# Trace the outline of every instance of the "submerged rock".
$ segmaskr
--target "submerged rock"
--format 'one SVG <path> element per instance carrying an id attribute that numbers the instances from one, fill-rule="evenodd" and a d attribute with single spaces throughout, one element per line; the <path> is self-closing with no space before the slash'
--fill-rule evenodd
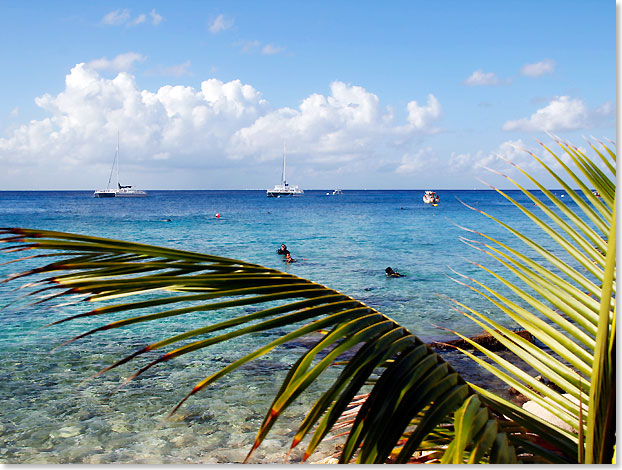
<path id="1" fill-rule="evenodd" d="M 470 340 L 486 348 L 491 351 L 507 351 L 507 348 L 489 333 L 482 333 L 482 334 L 471 337 Z M 473 349 L 473 346 L 467 341 L 463 339 L 441 342 L 433 342 L 428 344 L 434 349 L 443 350 L 453 349 L 457 347 L 464 349 Z M 527 330 L 517 330 L 513 332 L 531 343 L 535 342 L 533 337 Z"/>
<path id="2" fill-rule="evenodd" d="M 61 428 L 57 431 L 53 431 L 50 433 L 50 437 L 55 438 L 67 438 L 74 437 L 81 434 L 81 428 L 76 425 L 72 426 L 69 426 Z"/>

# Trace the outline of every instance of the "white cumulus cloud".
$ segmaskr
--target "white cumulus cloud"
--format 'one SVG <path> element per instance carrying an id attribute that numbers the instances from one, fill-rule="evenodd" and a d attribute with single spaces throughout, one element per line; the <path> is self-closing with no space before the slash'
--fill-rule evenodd
<path id="1" fill-rule="evenodd" d="M 412 124 L 402 125 L 395 124 L 392 111 L 382 107 L 377 96 L 358 86 L 353 86 L 337 81 L 331 84 L 330 95 L 313 94 L 303 100 L 299 109 L 287 108 L 276 109 L 259 118 L 250 126 L 238 130 L 233 136 L 232 147 L 235 155 L 246 155 L 253 154 L 262 159 L 275 158 L 275 143 L 286 136 L 296 142 L 297 152 L 309 154 L 311 160 L 323 163 L 343 162 L 358 159 L 373 158 L 378 150 L 389 141 L 423 135 L 428 132 L 435 121 L 440 115 L 440 105 L 431 94 L 428 99 L 428 106 L 420 107 L 414 102 L 409 103 L 409 122 L 412 118 Z"/>
<path id="2" fill-rule="evenodd" d="M 157 13 L 155 9 L 152 9 L 150 13 L 151 21 L 152 25 L 156 26 L 160 24 L 164 19 L 161 15 Z"/>
<path id="3" fill-rule="evenodd" d="M 578 98 L 572 98 L 568 96 L 561 96 L 550 101 L 548 105 L 543 108 L 539 109 L 529 117 L 514 120 L 510 120 L 504 123 L 502 129 L 508 131 L 537 131 L 542 132 L 546 131 L 553 132 L 566 131 L 580 129 L 587 129 L 593 127 L 598 120 L 609 116 L 612 112 L 612 107 L 607 103 L 595 110 L 590 110 L 582 100 Z"/>
<path id="4" fill-rule="evenodd" d="M 140 89 L 131 73 L 120 72 L 113 78 L 102 77 L 95 66 L 82 63 L 75 66 L 66 77 L 64 90 L 57 94 L 45 94 L 34 101 L 48 115 L 43 119 L 31 121 L 11 130 L 0 142 L 0 164 L 12 168 L 14 179 L 20 170 L 25 175 L 40 175 L 41 181 L 53 182 L 59 187 L 96 184 L 108 170 L 119 130 L 124 151 L 124 168 L 140 167 L 139 177 L 153 172 L 186 174 L 201 181 L 197 175 L 215 168 L 232 172 L 236 170 L 254 172 L 253 177 L 260 178 L 262 162 L 280 159 L 283 139 L 288 140 L 288 155 L 292 155 L 292 172 L 297 167 L 308 174 L 356 168 L 366 171 L 384 158 L 383 164 L 406 169 L 416 166 L 417 154 L 409 155 L 405 148 L 409 142 L 430 132 L 441 115 L 441 105 L 432 94 L 424 106 L 412 101 L 408 106 L 408 122 L 397 123 L 390 107 L 382 106 L 378 97 L 364 88 L 337 81 L 331 84 L 329 94 L 312 94 L 303 99 L 298 108 L 275 108 L 253 87 L 238 80 L 225 82 L 215 79 L 204 80 L 199 89 L 188 86 L 164 86 L 155 91 Z M 402 161 L 386 162 L 389 147 L 405 157 Z"/>
<path id="5" fill-rule="evenodd" d="M 261 47 L 261 43 L 257 40 L 242 40 L 234 43 L 235 46 L 239 47 L 242 51 L 243 52 L 251 52 L 251 51 L 259 49 Z"/>
<path id="6" fill-rule="evenodd" d="M 257 40 L 241 40 L 235 42 L 234 45 L 240 48 L 241 51 L 245 53 L 259 53 L 263 55 L 274 55 L 283 52 L 285 48 L 271 43 L 263 44 Z"/>
<path id="7" fill-rule="evenodd" d="M 108 13 L 104 16 L 102 20 L 102 24 L 116 26 L 121 25 L 127 22 L 130 17 L 130 12 L 126 8 L 122 10 L 115 10 Z"/>
<path id="8" fill-rule="evenodd" d="M 473 153 L 452 153 L 448 163 L 448 168 L 452 173 L 461 175 L 472 174 L 474 178 L 483 175 L 482 169 L 487 168 L 499 171 L 506 174 L 514 172 L 512 166 L 507 163 L 504 158 L 512 161 L 518 164 L 530 164 L 531 160 L 527 152 L 522 149 L 526 148 L 522 140 L 505 141 L 492 151 L 487 151 L 479 150 Z"/>
<path id="9" fill-rule="evenodd" d="M 267 55 L 273 55 L 283 51 L 283 48 L 272 44 L 266 44 L 262 49 L 262 54 Z"/>
<path id="10" fill-rule="evenodd" d="M 91 61 L 86 65 L 90 68 L 100 71 L 118 72 L 125 71 L 130 71 L 136 62 L 142 62 L 146 60 L 146 57 L 136 52 L 130 52 L 126 53 L 120 54 L 110 60 L 105 57 Z"/>
<path id="11" fill-rule="evenodd" d="M 143 13 L 141 14 L 140 14 L 133 20 L 128 24 L 131 26 L 135 26 L 143 23 L 146 22 L 147 18 L 147 15 Z"/>
<path id="12" fill-rule="evenodd" d="M 545 75 L 549 75 L 553 73 L 555 68 L 555 63 L 552 59 L 547 59 L 542 61 L 534 63 L 524 65 L 520 70 L 521 75 L 533 77 L 537 77 Z"/>
<path id="13" fill-rule="evenodd" d="M 233 26 L 233 20 L 227 18 L 222 14 L 220 14 L 211 22 L 208 28 L 211 33 L 216 34 L 220 32 L 228 29 Z"/>
<path id="14" fill-rule="evenodd" d="M 438 163 L 438 159 L 431 147 L 427 147 L 420 149 L 413 153 L 404 153 L 399 164 L 395 171 L 396 173 L 405 174 L 414 174 L 419 173 L 428 168 L 432 167 Z"/>
<path id="15" fill-rule="evenodd" d="M 407 120 L 415 129 L 422 130 L 430 130 L 431 124 L 437 121 L 441 115 L 442 111 L 442 107 L 436 98 L 430 93 L 426 105 L 421 106 L 415 101 L 409 102 L 407 106 L 408 114 Z"/>
<path id="16" fill-rule="evenodd" d="M 147 22 L 147 13 L 139 13 L 136 17 L 132 18 L 130 10 L 126 9 L 118 9 L 108 13 L 102 18 L 101 23 L 108 26 L 120 26 L 133 27 Z M 159 25 L 164 19 L 161 15 L 157 13 L 155 9 L 152 9 L 148 16 L 151 18 L 151 24 L 155 26 Z"/>
<path id="17" fill-rule="evenodd" d="M 561 170 L 561 167 L 549 153 L 539 146 L 535 148 L 526 144 L 522 139 L 504 141 L 492 150 L 479 150 L 475 152 L 452 153 L 447 164 L 448 171 L 452 174 L 463 176 L 472 175 L 473 180 L 480 179 L 493 183 L 496 179 L 496 184 L 500 183 L 507 188 L 505 180 L 497 178 L 485 170 L 489 169 L 514 178 L 524 179 L 522 175 L 509 161 L 532 174 L 544 173 L 545 179 L 550 176 L 545 173 L 539 163 L 531 156 L 530 152 L 535 154 L 549 166 L 555 170 Z M 562 152 L 557 154 L 564 162 L 569 163 L 570 158 Z M 552 144 L 546 145 L 551 148 Z"/>
<path id="18" fill-rule="evenodd" d="M 464 83 L 469 86 L 492 86 L 500 84 L 500 79 L 492 72 L 486 73 L 479 69 L 474 71 L 472 75 L 466 79 Z"/>

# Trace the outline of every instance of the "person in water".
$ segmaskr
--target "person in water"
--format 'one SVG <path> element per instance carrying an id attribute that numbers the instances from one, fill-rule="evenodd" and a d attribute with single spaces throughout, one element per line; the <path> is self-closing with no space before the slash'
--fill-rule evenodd
<path id="1" fill-rule="evenodd" d="M 292 258 L 290 253 L 287 251 L 285 259 L 283 261 L 287 263 L 295 263 L 296 261 L 296 260 Z"/>
<path id="2" fill-rule="evenodd" d="M 290 254 L 289 253 L 285 244 L 282 244 L 278 250 L 277 249 L 277 254 L 284 255 Z"/>
<path id="3" fill-rule="evenodd" d="M 405 276 L 399 273 L 400 272 L 392 271 L 394 270 L 390 267 L 388 267 L 385 269 L 385 273 L 387 277 L 402 277 Z"/>

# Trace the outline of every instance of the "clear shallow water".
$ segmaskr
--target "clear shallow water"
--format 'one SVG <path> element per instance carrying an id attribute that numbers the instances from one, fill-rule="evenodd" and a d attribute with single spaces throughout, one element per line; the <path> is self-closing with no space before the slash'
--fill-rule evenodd
<path id="1" fill-rule="evenodd" d="M 0 192 L 0 225 L 42 228 L 163 245 L 240 259 L 288 271 L 336 289 L 362 301 L 400 322 L 425 341 L 453 338 L 439 326 L 477 335 L 481 330 L 452 309 L 445 297 L 456 299 L 510 324 L 495 310 L 476 295 L 452 281 L 450 267 L 469 276 L 478 272 L 469 259 L 495 267 L 493 262 L 458 240 L 460 236 L 475 237 L 459 228 L 458 223 L 517 245 L 506 232 L 477 212 L 465 207 L 460 200 L 534 235 L 523 214 L 493 191 L 438 191 L 442 202 L 437 208 L 422 204 L 422 191 L 345 191 L 343 196 L 326 196 L 326 191 L 306 191 L 303 198 L 266 198 L 264 191 L 151 191 L 146 199 L 94 199 L 91 192 Z M 116 391 L 121 381 L 136 369 L 130 365 L 81 385 L 80 381 L 146 343 L 184 330 L 188 323 L 205 324 L 201 314 L 99 334 L 50 353 L 51 349 L 67 338 L 103 323 L 99 318 L 43 329 L 39 327 L 73 312 L 74 307 L 51 309 L 27 307 L 0 310 L 0 344 L 5 357 L 0 374 L 0 463 L 198 463 L 239 462 L 245 457 L 265 412 L 289 366 L 308 345 L 303 342 L 278 350 L 190 399 L 172 421 L 159 422 L 198 381 L 256 346 L 275 338 L 278 332 L 269 332 L 187 356 L 154 369 L 141 378 Z M 312 397 L 317 395 L 318 385 L 285 416 L 257 452 L 254 461 L 280 462 Z M 449 355 L 455 367 L 481 383 L 490 380 L 462 359 Z M 300 262 L 287 266 L 274 251 L 283 242 Z M 0 285 L 0 306 L 15 298 L 16 282 Z M 390 266 L 408 276 L 397 279 L 386 279 L 383 268 Z M 0 278 L 25 267 L 12 264 L 0 267 Z M 527 200 L 519 192 L 510 192 L 517 200 Z M 228 312 L 208 313 L 224 317 Z M 301 453 L 292 454 L 294 462 Z"/>

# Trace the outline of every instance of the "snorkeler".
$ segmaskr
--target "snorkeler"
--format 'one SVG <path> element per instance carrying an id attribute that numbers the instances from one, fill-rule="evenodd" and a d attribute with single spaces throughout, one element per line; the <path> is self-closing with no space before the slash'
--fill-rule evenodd
<path id="1" fill-rule="evenodd" d="M 289 253 L 285 244 L 282 244 L 278 250 L 277 249 L 277 254 L 284 255 L 290 254 Z"/>
<path id="2" fill-rule="evenodd" d="M 283 261 L 287 263 L 295 263 L 296 261 L 296 260 L 292 258 L 289 252 L 290 251 L 287 251 L 285 259 Z"/>
<path id="3" fill-rule="evenodd" d="M 392 271 L 394 270 L 390 267 L 388 267 L 385 269 L 385 273 L 387 277 L 402 277 L 405 275 L 403 275 L 398 272 Z"/>

